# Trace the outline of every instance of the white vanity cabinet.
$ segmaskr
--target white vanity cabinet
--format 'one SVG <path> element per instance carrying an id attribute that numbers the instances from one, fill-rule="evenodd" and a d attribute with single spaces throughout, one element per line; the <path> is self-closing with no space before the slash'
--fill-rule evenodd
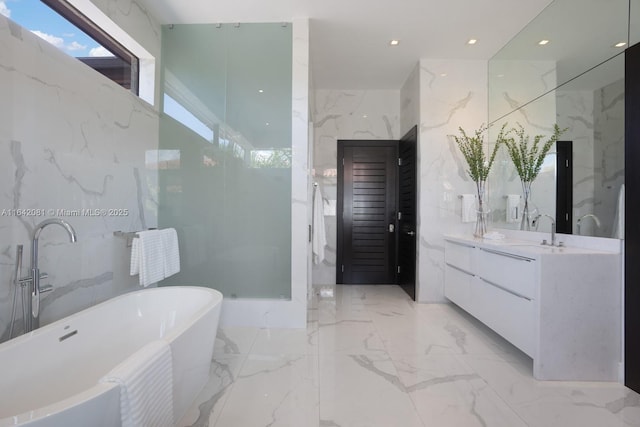
<path id="1" fill-rule="evenodd" d="M 620 360 L 620 327 L 621 317 L 620 254 L 573 248 L 557 248 L 543 247 L 530 242 L 504 242 L 496 243 L 462 237 L 446 236 L 445 241 L 445 296 L 453 302 L 485 324 L 533 359 L 535 378 L 549 380 L 618 380 L 618 367 Z"/>

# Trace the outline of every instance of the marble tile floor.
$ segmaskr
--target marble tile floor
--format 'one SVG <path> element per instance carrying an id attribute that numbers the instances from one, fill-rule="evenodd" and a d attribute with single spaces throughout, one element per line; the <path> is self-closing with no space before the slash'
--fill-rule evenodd
<path id="1" fill-rule="evenodd" d="M 255 426 L 336 427 L 588 427 L 640 426 L 640 395 L 616 383 L 568 382 L 542 382 L 532 379 L 532 360 L 452 304 L 416 304 L 397 286 L 338 285 L 318 288 L 310 307 L 307 330 L 225 328 L 218 331 L 209 382 L 179 426 L 251 427 Z"/>

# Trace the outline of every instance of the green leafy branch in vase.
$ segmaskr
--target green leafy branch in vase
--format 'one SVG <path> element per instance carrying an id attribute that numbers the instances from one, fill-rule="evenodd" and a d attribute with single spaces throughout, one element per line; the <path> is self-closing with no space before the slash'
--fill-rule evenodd
<path id="1" fill-rule="evenodd" d="M 469 136 L 462 127 L 458 127 L 462 136 L 451 135 L 455 140 L 468 165 L 467 171 L 472 180 L 477 183 L 486 180 L 499 148 L 500 143 L 496 143 L 488 159 L 486 157 L 484 147 L 484 132 L 489 128 L 483 124 L 479 129 L 474 132 L 474 136 Z M 499 142 L 505 138 L 505 132 L 506 122 L 502 127 L 497 140 Z"/>
<path id="2" fill-rule="evenodd" d="M 565 132 L 568 128 L 560 129 L 558 125 L 554 123 L 554 133 L 541 145 L 544 135 L 535 135 L 531 145 L 529 135 L 525 135 L 525 130 L 521 124 L 517 122 L 518 128 L 513 128 L 507 133 L 514 132 L 517 138 L 503 136 L 498 138 L 498 142 L 504 143 L 520 178 L 522 182 L 532 182 L 538 176 L 545 158 L 548 153 L 561 134 Z"/>
<path id="3" fill-rule="evenodd" d="M 517 122 L 518 128 L 512 128 L 508 133 L 514 132 L 517 137 L 517 142 L 515 137 L 506 137 L 500 142 L 505 145 L 520 178 L 523 191 L 523 199 L 524 203 L 520 228 L 522 230 L 530 230 L 532 222 L 529 210 L 529 200 L 531 196 L 531 187 L 532 183 L 538 175 L 540 171 L 545 158 L 548 153 L 561 134 L 567 130 L 567 128 L 561 130 L 556 123 L 554 126 L 554 133 L 541 145 L 544 135 L 538 135 L 534 136 L 532 145 L 530 142 L 530 137 L 526 135 L 523 126 Z"/>
<path id="4" fill-rule="evenodd" d="M 488 159 L 485 154 L 484 138 L 483 134 L 489 128 L 483 124 L 472 136 L 467 135 L 463 128 L 459 127 L 461 136 L 452 135 L 456 142 L 467 163 L 468 167 L 467 172 L 476 185 L 477 195 L 477 217 L 474 236 L 479 237 L 483 237 L 487 230 L 487 223 L 484 202 L 485 184 L 500 145 L 499 141 L 505 138 L 506 122 L 502 127 L 498 137 L 498 143 L 496 143 Z"/>

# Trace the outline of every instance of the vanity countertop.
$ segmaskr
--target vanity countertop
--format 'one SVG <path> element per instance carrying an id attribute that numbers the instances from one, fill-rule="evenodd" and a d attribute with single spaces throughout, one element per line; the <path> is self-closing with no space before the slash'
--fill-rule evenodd
<path id="1" fill-rule="evenodd" d="M 445 296 L 533 358 L 534 378 L 542 380 L 562 380 L 613 381 L 617 379 L 620 359 L 622 305 L 621 252 L 610 251 L 621 241 L 587 240 L 564 234 L 561 239 L 572 244 L 563 248 L 539 244 L 550 237 L 547 233 L 528 234 L 524 236 L 505 233 L 505 238 L 499 240 L 474 238 L 470 235 L 445 235 Z"/>
<path id="2" fill-rule="evenodd" d="M 500 239 L 487 239 L 464 235 L 445 235 L 445 240 L 455 242 L 480 246 L 493 250 L 507 252 L 534 259 L 541 256 L 586 255 L 593 255 L 597 254 L 606 255 L 615 255 L 615 252 L 570 246 L 557 247 L 557 246 L 542 245 L 539 241 L 534 241 L 510 238 Z"/>

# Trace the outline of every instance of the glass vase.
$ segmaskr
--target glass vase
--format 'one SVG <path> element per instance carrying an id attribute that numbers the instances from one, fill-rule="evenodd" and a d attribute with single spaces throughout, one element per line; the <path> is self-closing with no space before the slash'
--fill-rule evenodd
<path id="1" fill-rule="evenodd" d="M 485 192 L 486 181 L 476 181 L 477 192 L 477 196 L 476 221 L 474 232 L 474 237 L 482 238 L 487 232 L 487 219 L 488 209 L 486 201 Z"/>
<path id="2" fill-rule="evenodd" d="M 522 217 L 520 226 L 520 230 L 531 231 L 531 226 L 530 209 L 531 187 L 532 181 L 522 181 L 523 197 L 523 202 L 524 204 L 522 212 Z"/>

